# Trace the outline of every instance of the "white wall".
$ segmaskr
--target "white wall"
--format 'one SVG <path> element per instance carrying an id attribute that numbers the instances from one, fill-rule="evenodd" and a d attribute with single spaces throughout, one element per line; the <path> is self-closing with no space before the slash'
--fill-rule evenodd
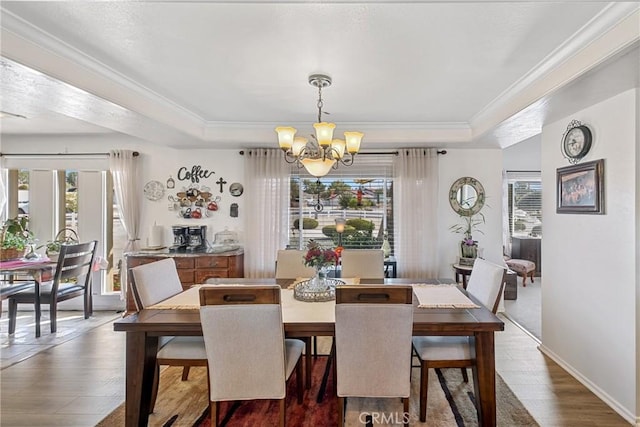
<path id="1" fill-rule="evenodd" d="M 460 254 L 459 246 L 462 236 L 452 232 L 449 228 L 453 225 L 460 223 L 460 218 L 452 209 L 448 200 L 449 189 L 458 178 L 469 176 L 477 179 L 484 186 L 486 197 L 486 203 L 481 212 L 485 217 L 485 223 L 478 228 L 485 234 L 474 233 L 474 239 L 478 241 L 479 248 L 484 250 L 484 258 L 500 264 L 502 256 L 502 151 L 498 149 L 447 149 L 447 154 L 439 157 L 439 198 L 438 216 L 439 230 L 439 276 L 445 278 L 453 278 L 453 272 L 452 265 Z"/>
<path id="2" fill-rule="evenodd" d="M 544 189 L 555 189 L 557 168 L 569 165 L 559 151 L 560 139 L 571 119 L 578 119 L 592 128 L 594 139 L 592 149 L 583 162 L 605 159 L 605 193 L 606 215 L 556 214 L 556 191 L 544 191 L 542 201 L 545 226 L 542 255 L 545 272 L 542 293 L 542 350 L 561 364 L 630 421 L 638 415 L 637 400 L 638 377 L 636 359 L 638 270 L 637 233 L 636 228 L 638 211 L 637 186 L 637 129 L 638 123 L 637 88 L 623 93 L 545 126 L 542 135 L 542 179 Z"/>
<path id="3" fill-rule="evenodd" d="M 229 230 L 238 232 L 240 238 L 243 242 L 244 219 L 247 215 L 256 214 L 247 212 L 244 208 L 245 194 L 238 197 L 230 196 L 229 187 L 232 183 L 237 182 L 244 185 L 244 160 L 237 150 L 192 150 L 155 149 L 151 152 L 147 151 L 141 152 L 143 184 L 153 180 L 160 181 L 164 185 L 171 174 L 175 182 L 175 189 L 166 191 L 165 195 L 161 200 L 151 201 L 143 197 L 141 225 L 141 242 L 144 247 L 147 243 L 150 226 L 155 223 L 164 227 L 165 232 L 164 243 L 168 245 L 173 241 L 171 230 L 171 225 L 207 225 L 207 238 L 213 243 L 215 233 L 223 231 L 227 226 Z M 215 173 L 208 178 L 200 179 L 199 186 L 205 185 L 209 187 L 214 197 L 219 196 L 218 211 L 212 212 L 210 217 L 204 217 L 200 219 L 186 219 L 177 217 L 178 212 L 168 210 L 168 194 L 174 195 L 184 187 L 190 186 L 191 182 L 187 180 L 179 181 L 177 174 L 179 168 L 186 167 L 189 171 L 195 164 Z M 230 203 L 238 203 L 239 216 L 235 218 L 230 217 Z M 226 181 L 220 194 L 220 186 L 216 183 L 221 178 Z"/>
<path id="4" fill-rule="evenodd" d="M 539 134 L 519 143 L 514 144 L 503 150 L 503 159 L 504 169 L 510 171 L 541 171 L 541 135 Z"/>

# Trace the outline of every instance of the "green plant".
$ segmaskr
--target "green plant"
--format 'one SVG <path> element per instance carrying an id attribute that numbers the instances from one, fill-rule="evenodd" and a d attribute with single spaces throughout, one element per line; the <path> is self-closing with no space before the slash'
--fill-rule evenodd
<path id="1" fill-rule="evenodd" d="M 481 234 L 485 234 L 477 227 L 480 225 L 485 223 L 485 217 L 481 212 L 476 214 L 468 215 L 460 215 L 461 220 L 462 218 L 462 223 L 451 226 L 450 230 L 456 233 L 464 235 L 463 240 L 467 245 L 472 245 L 476 243 L 473 239 L 473 234 L 474 230 Z"/>
<path id="2" fill-rule="evenodd" d="M 316 229 L 319 224 L 317 220 L 312 218 L 305 218 L 307 217 L 303 218 L 303 229 Z M 293 224 L 293 228 L 295 229 L 299 229 L 299 219 L 295 219 Z"/>
<path id="3" fill-rule="evenodd" d="M 33 240 L 33 234 L 27 229 L 28 221 L 28 217 L 24 216 L 8 219 L 3 224 L 0 237 L 2 249 L 8 249 L 25 250 L 27 246 Z"/>

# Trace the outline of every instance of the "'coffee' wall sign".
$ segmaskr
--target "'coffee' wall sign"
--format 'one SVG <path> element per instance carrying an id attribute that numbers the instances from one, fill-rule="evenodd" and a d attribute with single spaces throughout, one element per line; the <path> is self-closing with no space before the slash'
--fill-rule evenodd
<path id="1" fill-rule="evenodd" d="M 184 181 L 189 180 L 194 183 L 198 183 L 200 180 L 200 178 L 208 178 L 216 172 L 204 169 L 199 165 L 193 165 L 190 171 L 185 167 L 181 167 L 178 171 L 177 176 L 178 180 Z"/>

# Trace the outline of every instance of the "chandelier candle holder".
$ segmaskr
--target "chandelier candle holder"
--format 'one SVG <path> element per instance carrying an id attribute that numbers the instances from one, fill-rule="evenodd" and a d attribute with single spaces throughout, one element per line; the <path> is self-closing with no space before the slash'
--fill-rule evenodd
<path id="1" fill-rule="evenodd" d="M 327 175 L 332 168 L 337 169 L 339 163 L 348 166 L 352 165 L 356 155 L 359 151 L 361 142 L 364 134 L 360 132 L 350 131 L 344 132 L 344 139 L 334 139 L 333 135 L 336 124 L 322 121 L 323 108 L 322 89 L 331 85 L 332 81 L 329 76 L 322 74 L 311 74 L 308 79 L 309 83 L 318 89 L 318 99 L 317 103 L 318 113 L 318 122 L 313 124 L 315 131 L 311 141 L 304 137 L 295 136 L 297 129 L 285 126 L 276 127 L 280 147 L 283 151 L 285 160 L 289 163 L 294 163 L 300 168 L 304 167 L 312 176 L 319 177 Z"/>

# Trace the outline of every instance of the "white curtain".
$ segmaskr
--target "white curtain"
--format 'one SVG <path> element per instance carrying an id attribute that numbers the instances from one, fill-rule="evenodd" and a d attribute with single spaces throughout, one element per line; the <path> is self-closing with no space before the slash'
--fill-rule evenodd
<path id="1" fill-rule="evenodd" d="M 507 172 L 503 169 L 502 176 L 503 181 L 502 184 L 502 232 L 503 250 L 503 254 L 511 255 L 511 241 L 509 227 L 509 193 L 508 189 L 509 181 Z"/>
<path id="2" fill-rule="evenodd" d="M 140 226 L 140 202 L 141 198 L 140 189 L 139 171 L 137 159 L 133 151 L 127 150 L 111 150 L 109 165 L 113 180 L 115 198 L 120 220 L 127 234 L 128 241 L 123 251 L 125 253 L 138 250 L 138 246 Z M 126 257 L 124 257 L 120 272 L 121 284 L 121 298 L 126 299 L 127 284 L 126 263 Z"/>
<path id="3" fill-rule="evenodd" d="M 436 149 L 401 149 L 395 161 L 394 168 L 394 193 L 395 251 L 399 276 L 405 278 L 426 279 L 438 277 L 438 219 L 437 215 L 438 203 L 438 155 Z"/>
<path id="4" fill-rule="evenodd" d="M 289 166 L 283 159 L 282 151 L 277 149 L 255 149 L 248 151 L 245 155 L 245 195 L 246 205 L 245 210 L 247 228 L 245 239 L 245 277 L 254 278 L 274 277 L 277 250 L 285 248 L 288 242 L 288 233 L 289 225 L 288 210 L 290 197 Z"/>

